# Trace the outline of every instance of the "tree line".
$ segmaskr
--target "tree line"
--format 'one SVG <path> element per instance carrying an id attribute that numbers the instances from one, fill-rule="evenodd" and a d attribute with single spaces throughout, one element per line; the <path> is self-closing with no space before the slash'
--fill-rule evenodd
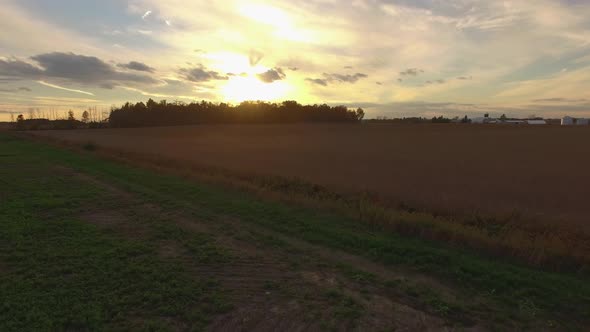
<path id="1" fill-rule="evenodd" d="M 281 103 L 273 103 L 258 101 L 246 101 L 236 105 L 232 105 L 225 103 L 214 103 L 206 101 L 187 103 L 180 102 L 168 103 L 165 99 L 159 102 L 149 99 L 147 103 L 139 102 L 134 104 L 128 102 L 121 106 L 112 108 L 108 122 L 111 127 L 140 127 L 185 125 L 209 123 L 286 123 L 311 122 L 348 122 L 352 123 L 359 122 L 364 118 L 364 110 L 360 108 L 352 110 L 345 106 L 330 106 L 326 104 L 316 105 L 302 105 L 295 101 L 285 101 Z"/>
<path id="2" fill-rule="evenodd" d="M 29 117 L 25 118 L 24 114 L 19 114 L 15 120 L 13 114 L 11 117 L 12 128 L 16 130 L 53 130 L 76 129 L 95 129 L 108 127 L 108 123 L 106 119 L 97 114 L 96 108 L 90 108 L 87 110 L 83 111 L 80 120 L 76 119 L 74 112 L 70 110 L 62 117 L 58 116 L 56 113 L 49 117 L 45 113 L 43 114 L 33 111 L 29 111 Z M 49 118 L 53 116 L 53 120 Z"/>

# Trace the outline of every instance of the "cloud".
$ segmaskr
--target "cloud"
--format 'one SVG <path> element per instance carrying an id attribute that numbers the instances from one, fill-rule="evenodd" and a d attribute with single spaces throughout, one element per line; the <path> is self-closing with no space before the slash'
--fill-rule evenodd
<path id="1" fill-rule="evenodd" d="M 245 77 L 249 76 L 248 73 L 243 72 L 241 73 L 229 73 L 225 74 L 229 77 L 231 77 L 238 76 Z"/>
<path id="2" fill-rule="evenodd" d="M 208 70 L 202 65 L 198 65 L 197 67 L 191 68 L 180 68 L 179 72 L 183 78 L 189 81 L 194 82 L 205 82 L 215 80 L 227 80 L 230 78 L 226 75 L 223 75 L 216 71 Z"/>
<path id="3" fill-rule="evenodd" d="M 26 87 L 17 87 L 19 88 L 4 89 L 0 89 L 0 92 L 14 93 L 23 92 L 32 92 L 32 90 L 30 88 Z"/>
<path id="4" fill-rule="evenodd" d="M 139 89 L 131 87 L 127 87 L 123 86 L 122 88 L 129 91 L 135 92 L 143 96 L 158 98 L 163 98 L 177 99 L 193 100 L 196 98 L 200 98 L 204 99 L 209 98 L 209 99 L 214 97 L 214 94 L 209 93 L 205 92 L 198 92 L 198 96 L 191 92 L 192 95 L 184 95 L 172 94 L 157 92 L 146 91 Z"/>
<path id="5" fill-rule="evenodd" d="M 432 81 L 433 80 L 429 80 L 424 83 L 425 85 L 440 84 L 445 84 L 447 81 L 444 79 L 439 79 Z"/>
<path id="6" fill-rule="evenodd" d="M 328 74 L 324 73 L 324 75 L 328 81 L 334 81 L 351 83 L 355 83 L 360 79 L 369 77 L 367 76 L 369 75 L 362 73 L 357 73 L 353 75 L 348 74 L 344 75 L 340 74 Z"/>
<path id="7" fill-rule="evenodd" d="M 533 102 L 548 103 L 581 103 L 589 101 L 586 99 L 578 99 L 560 98 L 547 98 L 543 99 L 534 99 Z"/>
<path id="8" fill-rule="evenodd" d="M 0 77 L 7 77 L 21 79 L 41 80 L 46 79 L 57 79 L 70 83 L 78 83 L 86 85 L 94 85 L 110 89 L 117 85 L 121 82 L 151 84 L 157 81 L 149 76 L 135 74 L 117 71 L 113 66 L 96 57 L 91 56 L 79 55 L 72 53 L 53 52 L 53 53 L 40 54 L 30 58 L 37 63 L 38 67 L 18 59 L 6 60 L 0 60 Z"/>
<path id="9" fill-rule="evenodd" d="M 417 68 L 409 68 L 399 73 L 402 76 L 417 76 L 422 73 L 424 73 L 424 70 Z"/>
<path id="10" fill-rule="evenodd" d="M 353 75 L 347 74 L 327 73 L 323 73 L 324 79 L 311 78 L 307 78 L 306 80 L 315 84 L 326 86 L 330 83 L 336 82 L 339 83 L 349 83 L 353 84 L 363 78 L 367 78 L 369 75 L 362 73 L 357 73 Z"/>
<path id="11" fill-rule="evenodd" d="M 38 81 L 38 83 L 43 85 L 49 87 L 61 90 L 78 93 L 87 95 L 94 96 L 94 94 L 92 93 L 81 90 L 73 89 L 68 88 L 53 84 L 42 81 Z"/>
<path id="12" fill-rule="evenodd" d="M 40 97 L 35 97 L 36 100 L 47 101 L 57 101 L 67 103 L 94 103 L 99 101 L 95 99 L 78 98 L 62 97 L 42 96 L 38 96 Z M 85 105 L 79 105 L 82 106 L 87 106 Z"/>
<path id="13" fill-rule="evenodd" d="M 271 69 L 263 73 L 257 75 L 258 78 L 262 81 L 266 83 L 271 83 L 275 81 L 282 80 L 286 78 L 286 74 L 284 73 L 282 69 L 277 67 L 278 68 Z"/>
<path id="14" fill-rule="evenodd" d="M 152 12 L 153 11 L 149 10 L 147 11 L 143 14 L 142 19 L 144 19 L 144 20 L 152 14 Z"/>
<path id="15" fill-rule="evenodd" d="M 304 80 L 311 82 L 311 83 L 323 86 L 327 86 L 328 85 L 328 81 L 325 79 L 317 79 L 307 78 Z"/>
<path id="16" fill-rule="evenodd" d="M 156 70 L 155 69 L 143 63 L 134 61 L 132 61 L 126 64 L 117 64 L 117 67 L 123 68 L 136 71 L 140 71 L 152 73 Z"/>
<path id="17" fill-rule="evenodd" d="M 461 76 L 456 78 L 459 80 L 472 80 L 472 76 L 467 76 L 469 77 L 465 76 Z"/>
<path id="18" fill-rule="evenodd" d="M 23 61 L 14 59 L 10 60 L 4 60 L 0 59 L 0 76 L 11 78 L 17 78 L 26 77 L 24 78 L 38 77 L 43 74 L 43 70 Z"/>
<path id="19" fill-rule="evenodd" d="M 251 50 L 249 54 L 249 62 L 250 66 L 255 66 L 264 58 L 264 54 L 260 51 L 256 50 Z"/>
<path id="20" fill-rule="evenodd" d="M 149 83 L 155 83 L 154 79 L 148 76 L 126 73 L 117 71 L 113 66 L 103 61 L 96 57 L 91 56 L 77 55 L 73 53 L 65 53 L 55 52 L 35 56 L 30 59 L 37 61 L 45 70 L 43 75 L 51 77 L 60 77 L 83 83 L 92 84 L 98 84 L 104 86 L 113 85 L 118 81 Z"/>

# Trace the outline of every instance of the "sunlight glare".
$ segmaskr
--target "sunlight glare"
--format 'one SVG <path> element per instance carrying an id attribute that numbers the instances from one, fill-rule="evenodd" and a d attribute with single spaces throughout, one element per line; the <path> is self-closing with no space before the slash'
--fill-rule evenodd
<path id="1" fill-rule="evenodd" d="M 311 41 L 311 35 L 308 31 L 296 28 L 291 18 L 282 10 L 268 5 L 254 4 L 248 4 L 250 5 L 245 5 L 239 8 L 240 13 L 244 16 L 257 22 L 274 27 L 275 33 L 276 36 L 286 40 L 305 42 Z"/>
<path id="2" fill-rule="evenodd" d="M 280 81 L 276 81 L 272 83 L 265 83 L 252 76 L 241 77 L 240 75 L 235 77 L 232 77 L 222 89 L 224 98 L 228 102 L 239 102 L 251 100 L 268 101 L 277 101 L 284 97 L 289 92 L 290 88 L 286 82 Z"/>
<path id="3" fill-rule="evenodd" d="M 292 25 L 291 21 L 287 14 L 283 11 L 277 8 L 266 5 L 251 4 L 240 7 L 240 11 L 244 16 L 249 18 L 255 21 L 266 24 L 271 25 L 277 28 L 283 28 L 288 27 Z"/>
<path id="4" fill-rule="evenodd" d="M 250 73 L 252 69 L 249 63 L 248 57 L 243 55 L 229 52 L 218 52 L 204 55 L 203 57 L 210 61 L 210 66 L 215 69 L 221 71 L 225 73 L 232 73 L 237 74 L 246 73 Z"/>

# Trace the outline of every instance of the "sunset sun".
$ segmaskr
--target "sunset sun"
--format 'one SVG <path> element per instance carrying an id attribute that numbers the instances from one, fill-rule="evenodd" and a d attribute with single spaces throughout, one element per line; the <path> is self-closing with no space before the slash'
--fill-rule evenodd
<path id="1" fill-rule="evenodd" d="M 248 100 L 271 101 L 279 100 L 286 96 L 290 89 L 289 85 L 285 82 L 277 81 L 270 83 L 263 82 L 254 75 L 250 75 L 246 76 L 236 76 L 229 79 L 227 83 L 222 89 L 222 93 L 225 101 L 232 102 L 240 102 Z"/>

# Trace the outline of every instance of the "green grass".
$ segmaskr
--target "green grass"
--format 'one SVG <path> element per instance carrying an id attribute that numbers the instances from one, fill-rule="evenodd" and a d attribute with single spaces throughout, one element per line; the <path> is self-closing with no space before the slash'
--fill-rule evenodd
<path id="1" fill-rule="evenodd" d="M 215 282 L 195 278 L 180 265 L 158 259 L 155 243 L 118 236 L 79 219 L 80 211 L 112 199 L 96 187 L 55 172 L 53 161 L 35 152 L 46 151 L 42 147 L 0 136 L 0 212 L 0 331 L 95 330 L 168 330 L 180 326 L 186 329 L 202 330 L 214 313 L 223 309 L 222 291 Z M 193 246 L 200 254 L 203 241 Z"/>
<path id="2" fill-rule="evenodd" d="M 188 288 L 182 281 L 186 273 L 154 259 L 149 244 L 121 241 L 75 219 L 75 207 L 85 202 L 100 199 L 100 192 L 81 184 L 72 185 L 72 179 L 53 178 L 39 166 L 60 164 L 94 176 L 137 195 L 140 199 L 160 205 L 169 211 L 189 211 L 195 218 L 213 223 L 221 217 L 229 217 L 312 243 L 364 256 L 378 263 L 416 273 L 427 274 L 456 289 L 467 298 L 476 298 L 486 305 L 471 308 L 471 313 L 495 321 L 521 322 L 525 328 L 530 323 L 579 329 L 590 325 L 590 282 L 580 275 L 552 273 L 510 263 L 435 243 L 376 230 L 371 226 L 348 217 L 277 202 L 264 201 L 246 192 L 193 182 L 177 176 L 158 174 L 154 172 L 100 159 L 89 153 L 83 154 L 0 135 L 0 165 L 2 184 L 0 198 L 8 203 L 0 207 L 1 239 L 0 266 L 8 266 L 9 274 L 2 277 L 0 285 L 10 296 L 3 306 L 12 308 L 11 314 L 0 313 L 0 322 L 12 317 L 12 324 L 20 324 L 31 312 L 35 313 L 38 326 L 67 326 L 70 322 L 95 327 L 111 326 L 117 317 L 133 314 L 132 304 L 142 303 L 147 291 L 148 305 L 140 311 L 148 316 L 159 311 L 155 300 L 169 302 L 170 312 L 184 319 L 192 315 L 179 309 L 173 300 L 166 297 L 168 284 L 161 285 L 157 276 Z M 62 284 L 54 289 L 20 278 L 20 273 L 30 270 L 39 275 L 50 273 L 49 278 L 40 277 L 41 283 L 55 283 L 62 272 L 54 264 L 62 258 L 72 260 L 71 269 L 84 271 L 74 284 Z M 418 291 L 416 296 L 443 316 L 450 315 L 454 307 L 429 291 Z M 149 277 L 131 289 L 114 287 L 112 281 L 100 284 L 107 276 L 123 285 L 128 278 L 138 277 L 133 273 L 139 264 Z M 59 293 L 65 288 L 75 293 L 62 306 L 79 310 L 64 310 L 58 320 L 52 319 L 48 309 L 61 305 Z M 199 296 L 215 296 L 217 291 L 198 281 L 189 284 L 199 290 L 193 298 L 185 298 L 182 303 L 199 303 Z M 228 254 L 213 248 L 211 253 L 204 255 L 215 261 L 229 259 Z M 350 271 L 354 277 L 370 282 L 370 275 Z M 263 242 L 270 242 L 279 247 L 284 244 L 272 238 L 262 238 Z M 130 300 L 112 305 L 108 302 L 111 297 Z M 89 317 L 89 323 L 77 322 L 78 317 Z M 138 260 L 131 266 L 121 263 L 130 259 Z M 41 291 L 50 293 L 46 296 L 33 296 Z M 35 165 L 34 170 L 28 170 L 24 165 Z M 37 308 L 28 312 L 25 307 Z M 188 249 L 192 245 L 183 240 Z M 20 286 L 22 291 L 12 292 Z M 198 309 L 207 312 L 214 309 Z"/>

